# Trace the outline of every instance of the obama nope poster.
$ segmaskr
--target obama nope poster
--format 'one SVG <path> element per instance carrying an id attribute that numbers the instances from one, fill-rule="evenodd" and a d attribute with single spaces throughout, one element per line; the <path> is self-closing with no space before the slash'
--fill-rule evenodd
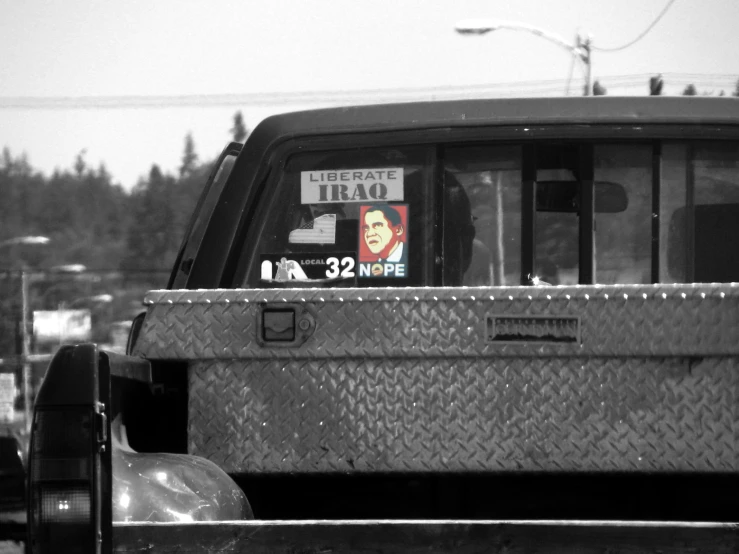
<path id="1" fill-rule="evenodd" d="M 360 205 L 359 230 L 359 277 L 390 277 L 403 278 L 407 277 L 408 255 L 408 204 L 385 204 Z"/>

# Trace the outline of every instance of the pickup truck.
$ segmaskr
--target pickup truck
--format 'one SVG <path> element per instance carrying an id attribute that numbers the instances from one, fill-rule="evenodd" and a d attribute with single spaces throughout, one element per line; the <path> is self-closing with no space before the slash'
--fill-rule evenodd
<path id="1" fill-rule="evenodd" d="M 448 101 L 324 109 L 272 116 L 259 124 L 244 144 L 228 144 L 205 185 L 166 288 L 149 292 L 132 327 L 126 356 L 105 352 L 93 344 L 64 345 L 52 359 L 36 400 L 30 449 L 28 552 L 739 552 L 739 286 L 739 100 L 726 98 L 582 98 Z"/>

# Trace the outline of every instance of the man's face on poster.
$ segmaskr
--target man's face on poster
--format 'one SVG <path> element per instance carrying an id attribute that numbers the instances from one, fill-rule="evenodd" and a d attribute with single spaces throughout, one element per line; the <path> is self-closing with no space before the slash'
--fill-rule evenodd
<path id="1" fill-rule="evenodd" d="M 388 221 L 382 211 L 376 210 L 366 212 L 364 218 L 364 223 L 362 227 L 365 242 L 372 254 L 387 256 L 399 242 L 404 230 L 402 224 L 394 226 Z"/>

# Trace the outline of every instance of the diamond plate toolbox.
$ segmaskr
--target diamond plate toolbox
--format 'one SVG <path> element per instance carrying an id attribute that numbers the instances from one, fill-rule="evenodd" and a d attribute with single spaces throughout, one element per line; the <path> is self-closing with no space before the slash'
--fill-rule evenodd
<path id="1" fill-rule="evenodd" d="M 189 450 L 233 473 L 322 472 L 690 471 L 711 472 L 737 471 L 739 464 L 739 414 L 737 410 L 739 342 L 739 285 L 678 285 L 383 289 L 315 289 L 152 291 L 146 297 L 148 311 L 134 354 L 152 359 L 189 360 Z"/>

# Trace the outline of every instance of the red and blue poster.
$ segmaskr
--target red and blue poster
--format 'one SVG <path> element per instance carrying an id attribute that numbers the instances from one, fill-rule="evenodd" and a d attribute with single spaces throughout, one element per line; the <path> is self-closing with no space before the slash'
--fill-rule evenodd
<path id="1" fill-rule="evenodd" d="M 408 276 L 408 204 L 373 204 L 360 206 L 359 231 L 359 277 L 385 277 L 404 278 Z"/>

